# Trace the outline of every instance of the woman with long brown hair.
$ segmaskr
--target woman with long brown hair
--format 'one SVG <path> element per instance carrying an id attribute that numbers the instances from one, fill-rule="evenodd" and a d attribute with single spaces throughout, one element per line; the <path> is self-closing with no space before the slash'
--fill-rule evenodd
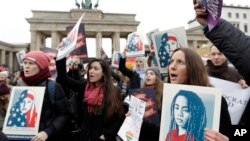
<path id="1" fill-rule="evenodd" d="M 142 85 L 142 88 L 145 88 L 149 87 L 154 89 L 155 91 L 156 102 L 159 109 L 161 109 L 161 102 L 163 91 L 163 83 L 159 69 L 156 67 L 151 67 L 146 70 L 145 80 Z"/>
<path id="2" fill-rule="evenodd" d="M 79 122 L 81 126 L 81 136 L 79 140 L 86 140 L 95 141 L 100 140 L 100 136 L 104 135 L 105 140 L 111 141 L 115 141 L 117 133 L 122 123 L 124 116 L 124 112 L 121 98 L 120 91 L 117 87 L 113 85 L 111 78 L 111 70 L 107 62 L 103 60 L 99 59 L 95 59 L 90 62 L 87 67 L 87 80 L 75 80 L 69 77 L 66 72 L 66 58 L 56 62 L 58 73 L 57 81 L 62 85 L 74 90 L 75 90 L 79 93 L 78 98 L 78 102 L 79 108 L 78 112 L 79 116 Z"/>
<path id="3" fill-rule="evenodd" d="M 152 102 L 152 99 L 148 96 L 145 93 L 143 97 L 141 93 L 140 96 L 136 95 L 135 96 L 146 102 L 146 107 L 144 115 L 139 139 L 140 141 L 151 140 L 159 140 L 160 123 L 161 109 L 162 101 L 163 87 L 163 83 L 159 69 L 156 67 L 151 67 L 146 70 L 145 78 L 141 88 L 150 88 L 154 89 L 155 94 L 154 92 L 155 101 Z M 155 121 L 159 121 L 158 122 L 152 123 L 152 116 Z"/>
<path id="4" fill-rule="evenodd" d="M 169 65 L 168 68 L 168 83 L 179 84 L 191 85 L 200 86 L 204 86 L 211 87 L 206 70 L 206 69 L 202 61 L 200 56 L 193 50 L 189 48 L 179 48 L 175 50 L 174 51 L 170 59 Z M 226 100 L 222 97 L 221 107 L 220 124 L 219 132 L 209 129 L 205 129 L 204 134 L 204 138 L 207 140 L 216 140 L 227 141 L 230 135 L 230 131 L 231 121 Z M 182 135 L 177 134 L 174 138 L 177 138 Z"/>

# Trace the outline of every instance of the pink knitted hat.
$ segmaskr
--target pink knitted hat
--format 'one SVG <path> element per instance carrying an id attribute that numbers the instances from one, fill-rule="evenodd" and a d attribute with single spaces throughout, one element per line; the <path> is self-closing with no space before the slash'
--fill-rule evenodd
<path id="1" fill-rule="evenodd" d="M 33 61 L 38 65 L 40 69 L 44 69 L 49 67 L 50 58 L 49 60 L 49 58 L 44 52 L 40 51 L 31 51 L 25 55 L 23 59 L 23 60 L 27 59 Z"/>

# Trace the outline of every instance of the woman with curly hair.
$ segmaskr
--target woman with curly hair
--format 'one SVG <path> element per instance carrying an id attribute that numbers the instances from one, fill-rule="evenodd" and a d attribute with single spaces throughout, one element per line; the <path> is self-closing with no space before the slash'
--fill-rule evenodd
<path id="1" fill-rule="evenodd" d="M 175 95 L 171 104 L 171 114 L 170 131 L 167 135 L 166 141 L 178 140 L 189 141 L 199 141 L 204 140 L 204 129 L 206 126 L 207 119 L 206 118 L 206 110 L 204 105 L 200 97 L 195 93 L 191 91 L 181 90 Z"/>

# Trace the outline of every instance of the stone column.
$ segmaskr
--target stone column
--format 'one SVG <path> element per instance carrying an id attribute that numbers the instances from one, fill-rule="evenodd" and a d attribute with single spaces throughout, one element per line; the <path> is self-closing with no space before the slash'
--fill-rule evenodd
<path id="1" fill-rule="evenodd" d="M 14 71 L 20 68 L 19 64 L 17 60 L 16 55 L 17 52 L 13 52 L 13 57 L 14 55 L 13 60 L 13 71 Z"/>
<path id="2" fill-rule="evenodd" d="M 41 34 L 42 39 L 41 37 L 42 47 L 46 46 L 46 39 L 47 37 L 43 34 Z"/>
<path id="3" fill-rule="evenodd" d="M 114 34 L 113 32 L 112 39 L 112 53 L 113 55 L 113 51 L 119 51 L 120 53 L 120 33 L 119 32 L 115 32 Z"/>
<path id="4" fill-rule="evenodd" d="M 59 44 L 61 41 L 61 37 L 60 33 L 56 31 L 52 31 L 51 36 L 51 47 L 53 48 L 57 48 Z"/>
<path id="5" fill-rule="evenodd" d="M 101 57 L 100 52 L 102 45 L 102 33 L 101 32 L 97 32 L 96 37 L 96 58 L 100 58 Z"/>
<path id="6" fill-rule="evenodd" d="M 6 59 L 6 51 L 5 50 L 1 50 L 1 64 L 5 64 L 6 60 L 5 57 Z"/>
<path id="7" fill-rule="evenodd" d="M 31 31 L 31 38 L 30 47 L 30 51 L 35 50 L 37 50 L 37 31 Z"/>
<path id="8" fill-rule="evenodd" d="M 197 48 L 197 40 L 193 40 L 193 44 L 192 48 L 195 49 Z"/>
<path id="9" fill-rule="evenodd" d="M 40 50 L 40 49 L 43 45 L 44 41 L 43 40 L 43 35 L 39 32 L 37 32 L 37 39 L 36 50 Z"/>
<path id="10" fill-rule="evenodd" d="M 13 52 L 9 51 L 9 63 L 8 61 L 9 65 L 8 63 L 9 69 L 10 70 L 8 71 L 13 72 Z"/>
<path id="11" fill-rule="evenodd" d="M 31 41 L 30 45 L 31 43 L 30 51 L 35 50 L 40 50 L 40 47 L 43 47 L 45 44 L 45 40 L 46 38 L 44 37 L 46 36 L 41 33 L 37 31 L 31 31 Z"/>

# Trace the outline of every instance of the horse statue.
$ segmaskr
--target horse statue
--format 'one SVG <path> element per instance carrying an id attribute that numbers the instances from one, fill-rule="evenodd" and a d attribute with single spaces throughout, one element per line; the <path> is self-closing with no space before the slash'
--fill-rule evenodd
<path id="1" fill-rule="evenodd" d="M 82 6 L 82 9 L 92 9 L 92 0 L 85 0 L 85 3 L 84 0 L 82 0 L 81 5 L 79 3 L 77 0 L 75 0 L 75 4 L 79 10 L 80 8 L 80 6 Z M 97 0 L 95 5 L 94 6 L 94 7 L 96 10 L 99 5 L 98 2 L 99 4 L 99 0 Z"/>

